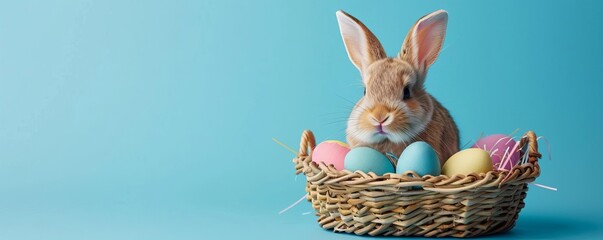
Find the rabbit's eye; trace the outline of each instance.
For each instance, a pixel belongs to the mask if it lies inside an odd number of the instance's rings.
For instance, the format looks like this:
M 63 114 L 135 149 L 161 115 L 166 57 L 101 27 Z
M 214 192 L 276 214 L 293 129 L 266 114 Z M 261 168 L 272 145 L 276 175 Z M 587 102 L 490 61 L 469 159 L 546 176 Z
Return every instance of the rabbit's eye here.
M 366 88 L 364 88 L 364 93 L 362 94 L 366 95 Z
M 407 100 L 411 98 L 410 90 L 408 86 L 406 86 L 403 91 L 403 100 Z

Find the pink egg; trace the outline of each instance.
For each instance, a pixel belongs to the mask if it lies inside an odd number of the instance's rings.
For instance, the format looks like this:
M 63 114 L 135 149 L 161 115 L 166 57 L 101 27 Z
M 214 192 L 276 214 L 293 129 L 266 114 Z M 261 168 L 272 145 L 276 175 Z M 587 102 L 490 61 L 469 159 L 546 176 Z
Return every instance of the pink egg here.
M 351 150 L 347 144 L 340 141 L 333 140 L 329 140 L 321 143 L 316 146 L 312 152 L 311 156 L 313 162 L 318 163 L 322 162 L 328 165 L 332 164 L 336 169 L 340 170 L 344 170 L 344 161 L 346 154 Z
M 494 134 L 481 138 L 471 147 L 476 148 L 480 148 L 490 153 L 493 164 L 495 169 L 504 169 L 509 170 L 517 164 L 520 157 L 519 149 L 518 147 L 513 151 L 516 143 L 517 142 L 510 137 L 506 135 L 502 134 Z M 508 158 L 511 158 L 507 161 L 504 161 Z

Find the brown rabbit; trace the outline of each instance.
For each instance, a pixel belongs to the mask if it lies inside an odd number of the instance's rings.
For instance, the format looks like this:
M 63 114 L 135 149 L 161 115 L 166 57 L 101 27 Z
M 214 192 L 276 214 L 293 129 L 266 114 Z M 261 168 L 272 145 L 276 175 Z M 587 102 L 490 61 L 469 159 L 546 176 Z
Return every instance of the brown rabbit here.
M 389 151 L 398 157 L 407 145 L 415 141 L 424 141 L 428 143 L 435 149 L 442 165 L 452 154 L 458 151 L 459 139 L 457 126 L 446 109 L 424 89 L 424 83 L 428 68 L 434 63 L 442 47 L 445 35 L 448 15 L 445 10 L 438 10 L 419 19 L 410 30 L 405 39 L 400 52 L 396 57 L 388 58 L 385 53 L 380 43 L 370 30 L 356 18 L 342 11 L 336 13 L 345 47 L 351 61 L 360 71 L 365 89 L 365 95 L 360 99 L 351 112 L 346 129 L 347 140 L 351 147 L 362 146 L 368 146 L 385 153 Z

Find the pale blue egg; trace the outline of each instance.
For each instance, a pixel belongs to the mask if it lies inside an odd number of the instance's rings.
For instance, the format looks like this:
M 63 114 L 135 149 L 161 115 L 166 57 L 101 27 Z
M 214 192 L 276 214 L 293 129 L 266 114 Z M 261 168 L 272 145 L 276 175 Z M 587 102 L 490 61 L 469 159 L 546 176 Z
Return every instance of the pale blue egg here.
M 439 176 L 441 172 L 440 162 L 436 153 L 434 149 L 427 143 L 422 141 L 418 141 L 411 144 L 403 151 L 397 163 L 396 172 L 400 174 L 409 171 L 413 171 L 422 176 L 426 175 Z
M 394 169 L 393 165 L 387 157 L 378 151 L 369 147 L 358 147 L 350 150 L 347 154 L 344 160 L 344 169 L 351 171 L 362 171 L 366 173 L 372 172 L 378 175 L 382 175 L 386 173 L 393 173 Z

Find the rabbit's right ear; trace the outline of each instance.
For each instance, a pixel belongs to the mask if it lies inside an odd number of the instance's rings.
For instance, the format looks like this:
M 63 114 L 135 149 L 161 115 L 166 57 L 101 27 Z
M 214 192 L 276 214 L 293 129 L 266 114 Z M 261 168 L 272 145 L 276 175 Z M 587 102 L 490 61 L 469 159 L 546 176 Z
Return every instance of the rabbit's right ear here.
M 367 27 L 357 19 L 341 10 L 336 12 L 337 17 L 342 38 L 349 57 L 352 62 L 362 74 L 370 64 L 378 60 L 386 57 L 385 51 L 379 41 Z

